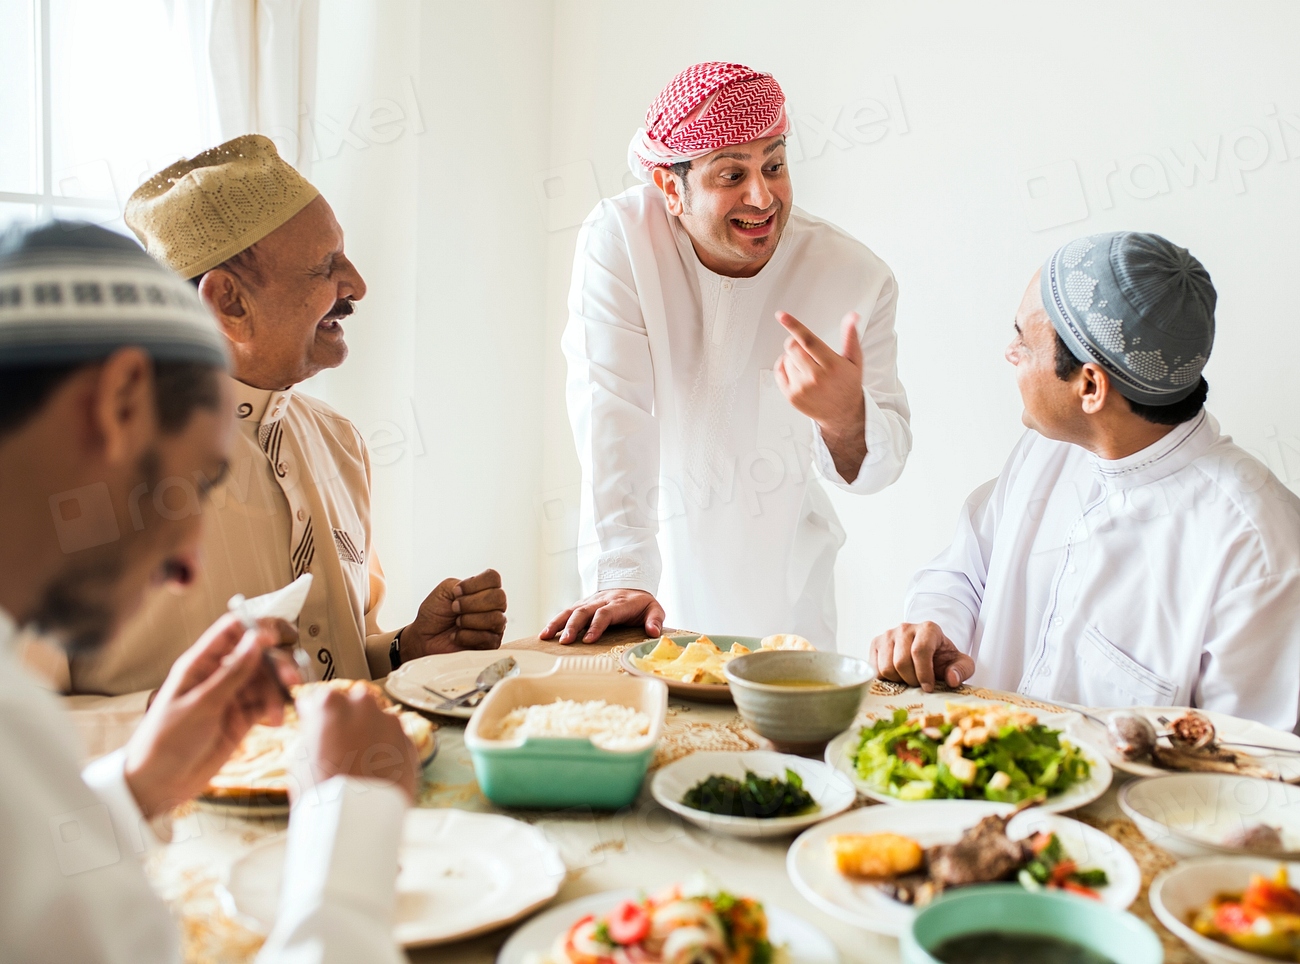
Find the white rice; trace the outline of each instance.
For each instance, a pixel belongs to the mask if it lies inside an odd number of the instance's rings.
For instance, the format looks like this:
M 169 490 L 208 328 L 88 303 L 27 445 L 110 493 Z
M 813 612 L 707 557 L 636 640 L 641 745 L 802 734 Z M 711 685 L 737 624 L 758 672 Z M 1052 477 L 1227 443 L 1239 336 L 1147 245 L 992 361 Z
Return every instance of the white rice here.
M 504 717 L 495 738 L 506 741 L 531 737 L 589 737 L 598 748 L 617 751 L 631 749 L 648 735 L 651 723 L 647 715 L 630 707 L 599 700 L 580 702 L 558 698 L 554 703 L 515 708 Z

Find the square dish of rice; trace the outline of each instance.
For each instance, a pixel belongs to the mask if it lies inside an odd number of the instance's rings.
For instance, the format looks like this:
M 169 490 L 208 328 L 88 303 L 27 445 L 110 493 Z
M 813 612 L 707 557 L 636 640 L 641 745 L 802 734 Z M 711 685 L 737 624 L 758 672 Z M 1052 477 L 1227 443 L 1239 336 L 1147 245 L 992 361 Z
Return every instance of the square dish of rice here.
M 504 716 L 491 739 L 503 741 L 521 741 L 531 737 L 588 738 L 600 749 L 615 751 L 634 749 L 644 742 L 650 732 L 651 720 L 644 712 L 619 704 L 611 704 L 602 699 L 582 701 L 556 698 L 555 702 L 516 707 Z

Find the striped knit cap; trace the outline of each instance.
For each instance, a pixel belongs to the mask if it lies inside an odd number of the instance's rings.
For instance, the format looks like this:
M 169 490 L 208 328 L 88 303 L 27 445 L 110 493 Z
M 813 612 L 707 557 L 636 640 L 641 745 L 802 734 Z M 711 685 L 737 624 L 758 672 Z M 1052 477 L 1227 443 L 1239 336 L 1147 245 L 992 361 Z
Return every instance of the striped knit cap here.
M 156 360 L 200 362 L 224 369 L 228 367 L 227 348 L 214 320 L 200 302 L 195 288 L 152 259 L 131 239 L 90 223 L 54 220 L 35 225 L 16 225 L 0 235 L 0 368 L 84 363 L 104 358 L 123 346 L 141 346 Z

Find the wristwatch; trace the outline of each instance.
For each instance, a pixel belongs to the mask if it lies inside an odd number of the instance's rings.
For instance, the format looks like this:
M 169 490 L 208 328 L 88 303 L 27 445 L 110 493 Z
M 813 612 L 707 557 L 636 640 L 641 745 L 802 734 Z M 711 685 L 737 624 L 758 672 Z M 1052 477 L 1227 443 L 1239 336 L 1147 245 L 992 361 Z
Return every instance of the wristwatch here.
M 400 638 L 404 628 L 398 631 L 391 643 L 389 653 L 391 670 L 395 670 L 400 666 L 402 662 L 400 650 Z

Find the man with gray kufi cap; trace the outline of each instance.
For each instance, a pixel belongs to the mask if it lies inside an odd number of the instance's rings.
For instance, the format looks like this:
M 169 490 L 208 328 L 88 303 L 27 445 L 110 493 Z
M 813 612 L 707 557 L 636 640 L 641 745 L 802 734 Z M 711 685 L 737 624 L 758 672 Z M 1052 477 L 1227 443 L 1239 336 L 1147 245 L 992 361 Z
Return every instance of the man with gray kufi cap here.
M 177 659 L 128 745 L 81 768 L 76 733 L 60 702 L 20 665 L 19 634 L 42 634 L 62 649 L 87 655 L 112 647 L 114 634 L 156 584 L 183 581 L 198 570 L 203 514 L 171 511 L 163 493 L 187 487 L 203 503 L 227 468 L 235 419 L 223 339 L 192 287 L 155 262 L 131 240 L 91 224 L 55 222 L 12 228 L 0 240 L 0 744 L 0 960 L 30 962 L 180 962 L 180 929 L 144 874 L 142 860 L 170 835 L 170 813 L 202 792 L 256 723 L 283 723 L 283 686 L 300 681 L 276 647 L 284 628 L 265 621 L 249 631 L 230 614 L 206 629 Z M 391 930 L 401 824 L 414 795 L 418 760 L 399 723 L 368 695 L 317 690 L 296 699 L 306 749 L 289 825 L 284 887 L 287 895 L 258 961 L 402 961 Z
M 1202 373 L 1214 340 L 1216 293 L 1206 269 L 1186 250 L 1155 234 L 1116 232 L 1080 238 L 1054 252 L 1031 282 L 1020 304 L 1006 358 L 1015 366 L 1027 429 L 998 477 L 977 489 L 965 503 L 953 543 L 914 577 L 905 600 L 906 622 L 873 640 L 873 658 L 884 677 L 933 690 L 936 682 L 955 686 L 965 680 L 1038 698 L 1094 706 L 1177 705 L 1205 707 L 1292 731 L 1300 713 L 1300 500 L 1226 435 L 1203 406 L 1209 389 Z

